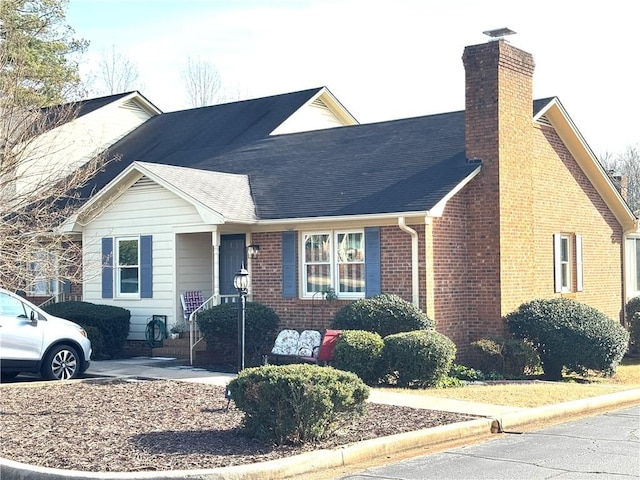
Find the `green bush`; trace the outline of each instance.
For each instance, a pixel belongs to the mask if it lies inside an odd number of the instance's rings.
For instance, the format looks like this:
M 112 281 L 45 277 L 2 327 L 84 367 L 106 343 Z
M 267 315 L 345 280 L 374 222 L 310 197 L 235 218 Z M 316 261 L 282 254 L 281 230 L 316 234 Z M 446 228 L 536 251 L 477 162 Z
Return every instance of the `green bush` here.
M 396 295 L 385 294 L 375 296 L 355 301 L 343 307 L 336 313 L 332 322 L 332 328 L 340 330 L 363 330 L 378 333 L 381 337 L 402 332 L 434 328 L 434 323 L 423 311 Z
M 530 342 L 521 339 L 485 338 L 472 343 L 471 345 L 480 356 L 480 369 L 486 372 L 494 372 L 504 377 L 509 377 L 513 378 L 532 374 L 537 370 L 540 365 L 540 359 L 533 346 Z
M 102 338 L 98 338 L 94 333 L 96 344 L 92 343 L 93 357 L 97 359 L 105 359 L 117 357 L 121 352 L 129 333 L 130 323 L 130 311 L 120 307 L 79 301 L 71 301 L 51 304 L 42 308 L 48 313 L 72 321 L 81 325 L 89 332 L 89 327 L 94 327 L 100 331 Z
M 243 427 L 246 433 L 252 437 L 277 444 L 298 444 L 317 441 L 325 438 L 341 426 L 347 423 L 356 415 L 363 415 L 365 411 L 365 401 L 369 394 L 369 389 L 355 374 L 328 367 L 304 364 L 290 364 L 288 365 L 270 365 L 242 370 L 227 386 L 231 397 L 239 409 L 244 412 Z
M 273 344 L 280 322 L 279 316 L 270 308 L 262 304 L 254 302 L 245 302 L 245 349 L 247 357 L 247 365 L 259 365 L 261 356 L 265 349 Z M 238 304 L 227 303 L 218 305 L 198 313 L 196 317 L 198 326 L 209 344 L 214 344 L 222 342 L 237 346 L 238 330 Z
M 511 332 L 517 337 L 530 341 L 540 357 L 545 378 L 552 380 L 561 380 L 563 367 L 578 373 L 585 373 L 588 369 L 600 371 L 606 375 L 612 375 L 628 347 L 629 333 L 618 323 L 610 319 L 594 308 L 566 298 L 558 298 L 547 300 L 536 300 L 523 304 L 515 311 L 506 315 L 506 322 Z
M 359 376 L 365 383 L 370 384 L 376 383 L 380 375 L 379 368 L 379 360 L 384 344 L 382 337 L 376 333 L 360 330 L 344 330 L 336 343 L 334 351 L 334 358 L 332 364 L 335 368 L 346 371 L 352 372 Z
M 640 350 L 640 295 L 629 300 L 625 306 L 626 316 L 629 325 L 630 341 L 630 346 L 636 350 Z
M 85 327 L 88 337 L 91 342 L 92 350 L 92 360 L 100 360 L 107 359 L 110 357 L 105 353 L 106 351 L 104 337 L 100 329 L 96 327 L 92 326 Z
M 456 352 L 455 344 L 447 337 L 433 330 L 420 330 L 409 332 L 403 332 L 385 337 L 381 360 L 382 370 L 386 375 L 388 382 L 403 387 L 423 388 L 435 386 L 447 376 L 453 364 Z

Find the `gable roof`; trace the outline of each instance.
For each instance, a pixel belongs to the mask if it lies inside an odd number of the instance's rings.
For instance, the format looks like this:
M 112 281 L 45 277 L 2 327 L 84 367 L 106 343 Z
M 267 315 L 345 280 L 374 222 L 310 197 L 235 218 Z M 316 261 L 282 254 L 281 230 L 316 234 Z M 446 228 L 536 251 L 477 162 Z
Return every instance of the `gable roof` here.
M 135 130 L 109 148 L 106 158 L 117 158 L 105 167 L 104 171 L 82 190 L 82 195 L 85 199 L 103 187 L 134 161 L 140 161 L 188 167 L 205 159 L 222 153 L 234 147 L 267 137 L 295 112 L 327 89 L 322 87 L 302 91 L 193 109 L 164 113 L 151 118 Z

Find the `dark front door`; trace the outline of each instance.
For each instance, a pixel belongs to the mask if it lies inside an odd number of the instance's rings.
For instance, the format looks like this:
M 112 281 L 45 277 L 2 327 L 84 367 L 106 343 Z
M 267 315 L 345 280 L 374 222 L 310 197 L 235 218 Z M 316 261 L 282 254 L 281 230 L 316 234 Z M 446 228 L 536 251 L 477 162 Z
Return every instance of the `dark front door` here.
M 234 288 L 233 281 L 235 275 L 243 264 L 246 266 L 246 261 L 245 254 L 246 250 L 245 245 L 245 234 L 238 235 L 222 235 L 219 253 L 220 271 L 220 295 L 230 295 L 237 294 L 237 290 Z

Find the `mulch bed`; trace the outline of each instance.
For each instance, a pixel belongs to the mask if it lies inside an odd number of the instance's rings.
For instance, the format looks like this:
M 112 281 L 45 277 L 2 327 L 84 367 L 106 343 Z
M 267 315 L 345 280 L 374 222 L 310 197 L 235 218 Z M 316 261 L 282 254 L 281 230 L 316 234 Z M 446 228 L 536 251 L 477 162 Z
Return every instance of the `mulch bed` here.
M 0 388 L 0 455 L 4 458 L 37 466 L 95 472 L 158 471 L 211 468 L 260 462 L 290 456 L 308 451 L 335 447 L 363 440 L 469 420 L 473 417 L 451 413 L 369 403 L 366 415 L 341 428 L 328 438 L 319 443 L 296 446 L 276 446 L 256 441 L 243 435 L 241 429 L 242 413 L 224 399 L 224 387 L 166 380 L 97 379 L 78 382 L 63 382 L 3 384 Z

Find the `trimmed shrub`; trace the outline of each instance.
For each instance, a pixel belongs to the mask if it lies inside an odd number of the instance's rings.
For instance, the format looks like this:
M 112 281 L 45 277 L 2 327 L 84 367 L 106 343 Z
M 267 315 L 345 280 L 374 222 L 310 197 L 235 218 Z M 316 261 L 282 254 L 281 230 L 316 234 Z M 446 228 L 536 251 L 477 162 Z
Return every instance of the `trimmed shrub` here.
M 340 330 L 363 330 L 377 333 L 383 337 L 397 333 L 425 329 L 433 329 L 435 324 L 427 315 L 418 308 L 396 295 L 388 294 L 382 294 L 356 301 L 342 307 L 335 315 L 330 327 Z
M 252 302 L 245 302 L 245 346 L 248 365 L 259 365 L 261 356 L 266 347 L 270 346 L 275 339 L 280 321 L 279 316 L 269 307 L 260 303 Z M 209 344 L 224 343 L 237 347 L 238 331 L 238 304 L 227 303 L 218 305 L 206 310 L 197 313 L 196 320 L 201 331 Z
M 369 394 L 369 389 L 355 374 L 328 367 L 304 364 L 291 364 L 287 365 L 270 365 L 242 370 L 237 377 L 228 384 L 228 390 L 237 407 L 244 412 L 243 427 L 248 435 L 263 441 L 273 442 L 278 445 L 285 444 L 299 444 L 321 440 L 352 419 L 354 415 L 363 415 L 365 411 L 365 401 Z
M 435 386 L 446 377 L 451 369 L 456 353 L 456 346 L 449 338 L 433 330 L 420 330 L 409 332 L 404 332 L 384 337 L 384 347 L 382 352 L 381 363 L 388 382 L 403 387 L 422 388 Z
M 531 301 L 522 305 L 516 310 L 505 317 L 510 331 L 517 337 L 530 341 L 536 350 L 541 360 L 545 378 L 552 380 L 561 380 L 563 367 L 578 373 L 584 373 L 589 369 L 599 371 L 606 375 L 612 375 L 628 348 L 629 334 L 622 326 L 594 308 L 566 298 L 556 298 Z
M 71 301 L 51 304 L 42 308 L 48 313 L 74 322 L 84 327 L 92 341 L 93 359 L 105 359 L 117 357 L 121 352 L 129 333 L 130 323 L 130 311 L 121 307 L 78 301 Z M 95 327 L 101 334 L 101 338 L 95 334 L 95 330 L 88 327 Z M 93 330 L 93 339 L 90 335 Z
M 344 330 L 336 343 L 332 365 L 338 369 L 355 373 L 367 384 L 377 383 L 379 376 L 379 360 L 384 344 L 382 337 L 376 333 L 360 330 Z
M 534 373 L 540 365 L 540 359 L 533 346 L 530 342 L 520 339 L 485 338 L 471 343 L 472 346 L 480 356 L 480 369 L 486 372 L 494 372 L 504 377 L 519 377 L 523 375 L 529 375 Z
M 640 350 L 640 295 L 629 300 L 625 306 L 626 316 L 629 325 L 630 341 L 631 347 L 635 350 Z

